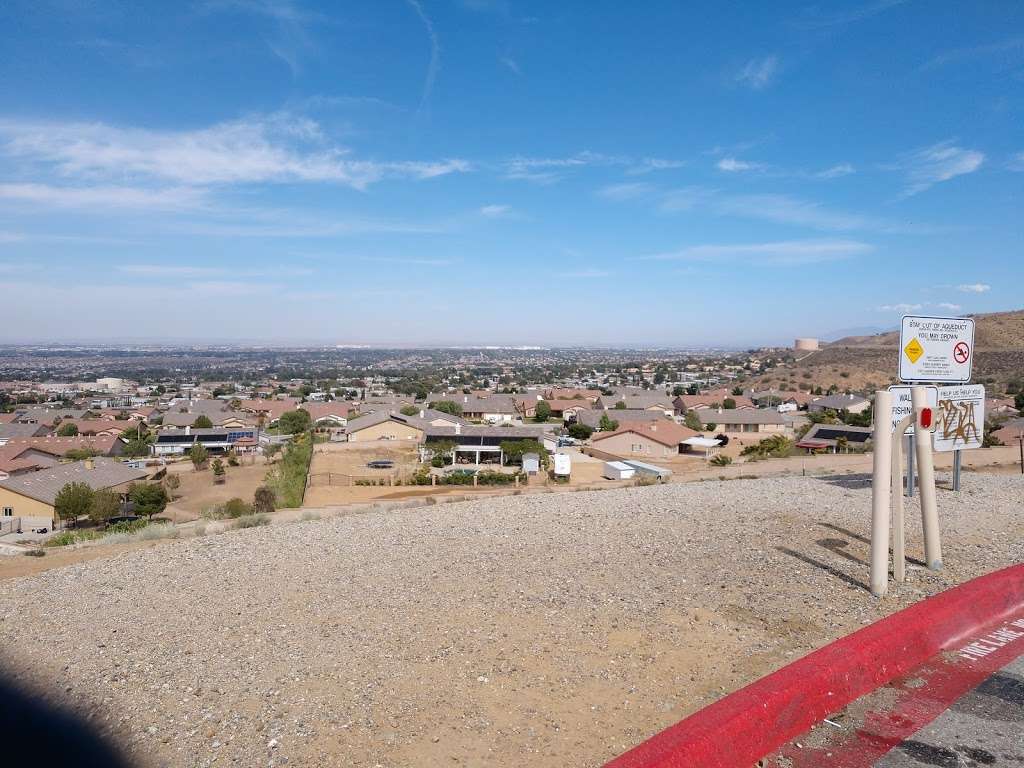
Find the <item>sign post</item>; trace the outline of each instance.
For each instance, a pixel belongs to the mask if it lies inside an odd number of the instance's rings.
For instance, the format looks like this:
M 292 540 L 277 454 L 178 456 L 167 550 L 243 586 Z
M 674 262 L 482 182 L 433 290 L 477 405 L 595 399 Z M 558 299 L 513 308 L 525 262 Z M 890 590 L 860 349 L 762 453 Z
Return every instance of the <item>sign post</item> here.
M 911 385 L 893 385 L 888 388 L 893 397 L 892 414 L 892 429 L 897 430 L 897 424 L 913 412 Z M 902 441 L 905 434 L 907 442 L 906 458 L 907 462 L 907 474 L 905 486 L 905 495 L 913 498 L 915 485 L 914 474 L 915 440 L 913 426 L 907 428 L 903 434 L 894 435 L 894 441 Z M 928 406 L 934 410 L 938 407 L 938 388 L 934 386 L 925 386 Z

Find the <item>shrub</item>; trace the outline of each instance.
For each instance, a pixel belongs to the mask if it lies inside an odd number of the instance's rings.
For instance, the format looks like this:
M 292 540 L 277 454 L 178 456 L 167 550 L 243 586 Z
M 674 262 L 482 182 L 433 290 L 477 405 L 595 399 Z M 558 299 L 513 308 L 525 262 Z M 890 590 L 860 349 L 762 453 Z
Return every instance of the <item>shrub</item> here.
M 313 521 L 321 519 L 320 515 L 316 513 L 309 510 L 306 510 L 301 513 L 300 520 L 303 521 Z
M 590 438 L 594 431 L 593 428 L 581 423 L 574 423 L 569 426 L 568 430 L 568 434 L 572 437 L 579 440 L 584 440 Z
M 276 500 L 273 491 L 266 486 L 261 486 L 256 489 L 252 506 L 255 513 L 271 513 L 275 510 L 276 504 Z
M 272 489 L 280 505 L 286 507 L 299 507 L 302 503 L 307 475 L 312 456 L 313 445 L 310 439 L 296 439 L 285 451 L 281 460 L 267 476 L 267 486 Z
M 709 460 L 711 465 L 720 467 L 729 465 L 733 462 L 732 458 L 724 454 L 717 454 Z
M 253 507 L 240 498 L 233 498 L 222 504 L 223 517 L 235 519 L 253 514 Z
M 243 529 L 264 526 L 270 524 L 270 516 L 263 514 L 256 515 L 246 515 L 235 520 L 233 527 L 237 529 Z
M 35 548 L 24 551 L 23 553 L 25 556 L 36 557 L 40 557 L 45 556 L 46 551 L 40 548 Z

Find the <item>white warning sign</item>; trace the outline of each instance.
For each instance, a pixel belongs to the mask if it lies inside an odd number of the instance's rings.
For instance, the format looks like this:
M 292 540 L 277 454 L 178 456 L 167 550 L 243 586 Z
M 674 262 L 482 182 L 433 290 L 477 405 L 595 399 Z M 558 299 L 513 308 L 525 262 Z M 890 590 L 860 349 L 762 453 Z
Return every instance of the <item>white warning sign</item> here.
M 916 316 L 903 316 L 901 327 L 898 374 L 903 382 L 966 383 L 970 381 L 974 355 L 974 320 L 970 318 L 951 318 Z

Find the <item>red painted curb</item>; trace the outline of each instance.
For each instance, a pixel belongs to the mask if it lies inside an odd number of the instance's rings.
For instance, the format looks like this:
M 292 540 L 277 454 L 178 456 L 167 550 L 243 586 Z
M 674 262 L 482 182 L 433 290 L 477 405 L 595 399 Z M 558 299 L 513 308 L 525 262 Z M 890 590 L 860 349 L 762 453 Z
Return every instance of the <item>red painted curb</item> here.
M 1024 608 L 1024 564 L 1019 564 L 975 579 L 925 600 L 832 643 L 722 699 L 661 732 L 608 764 L 605 768 L 746 768 L 817 722 L 866 693 L 885 684 L 988 625 L 996 623 Z

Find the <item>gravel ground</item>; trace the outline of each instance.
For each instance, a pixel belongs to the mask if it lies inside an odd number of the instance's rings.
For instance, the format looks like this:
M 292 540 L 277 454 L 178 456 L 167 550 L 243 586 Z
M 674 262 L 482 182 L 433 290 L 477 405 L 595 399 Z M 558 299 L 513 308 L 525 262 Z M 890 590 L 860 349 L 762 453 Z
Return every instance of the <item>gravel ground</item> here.
M 168 543 L 0 583 L 0 663 L 9 675 L 87 717 L 100 732 L 120 741 L 140 765 L 399 766 L 597 765 L 672 722 L 815 647 L 947 586 L 1024 559 L 1024 481 L 1019 477 L 966 474 L 961 495 L 939 491 L 946 569 L 939 575 L 911 566 L 908 582 L 878 602 L 866 593 L 870 489 L 858 478 L 788 478 L 681 484 L 591 492 L 514 496 L 284 524 Z M 908 553 L 922 557 L 916 502 L 908 505 Z

